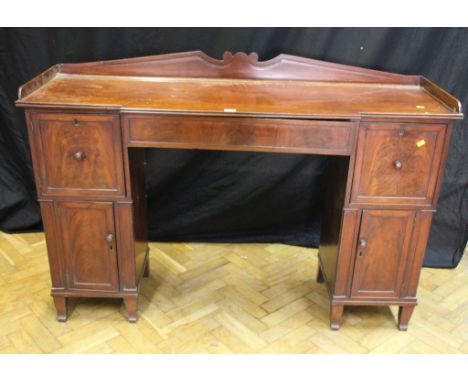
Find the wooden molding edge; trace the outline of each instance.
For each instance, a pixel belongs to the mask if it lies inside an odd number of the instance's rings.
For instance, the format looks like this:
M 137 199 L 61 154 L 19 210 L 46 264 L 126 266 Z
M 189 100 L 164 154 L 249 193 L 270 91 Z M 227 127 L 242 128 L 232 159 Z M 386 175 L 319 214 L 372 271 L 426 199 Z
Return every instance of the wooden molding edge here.
M 419 77 L 392 73 L 340 64 L 331 63 L 314 59 L 284 54 L 281 54 L 271 60 L 259 61 L 257 52 L 248 54 L 241 52 L 233 53 L 225 52 L 221 60 L 213 58 L 200 51 L 187 52 L 105 61 L 92 62 L 79 64 L 62 64 L 62 73 L 76 74 L 114 75 L 131 76 L 218 78 L 276 80 L 330 81 L 343 82 L 367 82 L 393 84 L 419 85 Z
M 26 97 L 36 90 L 50 81 L 55 77 L 57 73 L 61 72 L 62 64 L 56 64 L 38 75 L 26 83 L 21 86 L 18 91 L 18 101 Z
M 270 60 L 260 61 L 257 53 L 248 54 L 241 52 L 234 53 L 225 52 L 221 60 L 213 58 L 200 51 L 184 52 L 116 60 L 69 64 L 56 64 L 20 87 L 18 93 L 17 106 L 27 106 L 26 97 L 50 81 L 60 73 L 76 75 L 84 74 L 97 75 L 164 77 L 211 78 L 222 78 L 268 80 L 287 80 L 376 83 L 417 86 L 425 90 L 428 94 L 455 113 L 457 119 L 463 118 L 462 107 L 459 100 L 423 76 L 404 75 L 345 65 L 285 54 L 281 54 Z M 117 109 L 119 105 L 106 105 L 105 109 Z M 449 117 L 454 118 L 451 113 Z
M 440 87 L 431 81 L 421 75 L 420 80 L 420 84 L 432 97 L 441 102 L 447 107 L 452 110 L 458 113 L 463 117 L 462 110 L 462 106 L 460 101 L 456 98 Z

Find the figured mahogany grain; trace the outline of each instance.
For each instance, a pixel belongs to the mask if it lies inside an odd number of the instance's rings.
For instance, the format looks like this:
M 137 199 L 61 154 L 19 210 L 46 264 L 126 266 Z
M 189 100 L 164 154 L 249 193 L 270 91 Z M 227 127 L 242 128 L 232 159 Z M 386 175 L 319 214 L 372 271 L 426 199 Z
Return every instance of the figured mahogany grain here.
M 239 78 L 300 80 L 304 81 L 367 82 L 418 84 L 421 77 L 391 73 L 328 62 L 297 56 L 282 54 L 265 61 L 259 61 L 258 54 L 253 52 L 249 54 L 238 52 L 234 54 L 225 51 L 221 60 L 211 57 L 200 51 L 190 51 L 132 58 L 73 64 L 60 64 L 60 71 L 64 73 L 81 74 L 97 74 L 127 76 L 223 78 L 239 79 Z
M 407 258 L 410 246 L 413 223 L 415 212 L 409 211 L 363 210 L 360 230 L 356 247 L 355 262 L 351 292 L 351 296 L 360 297 L 399 298 L 406 267 Z
M 366 203 L 389 203 L 432 204 L 441 156 L 445 141 L 446 126 L 442 124 L 374 123 L 363 123 L 360 128 L 355 178 L 351 201 Z
M 66 299 L 70 297 L 115 297 L 124 299 L 130 322 L 137 320 L 138 298 L 141 279 L 149 271 L 148 258 L 144 155 L 143 148 L 177 148 L 319 154 L 331 155 L 327 163 L 328 175 L 323 207 L 318 280 L 325 281 L 330 297 L 330 321 L 332 329 L 338 329 L 345 305 L 399 305 L 398 327 L 405 331 L 414 307 L 419 276 L 439 193 L 454 120 L 462 118 L 460 101 L 424 77 L 381 72 L 286 55 L 259 62 L 257 54 L 225 53 L 222 60 L 213 59 L 200 52 L 186 52 L 165 55 L 81 64 L 58 64 L 20 87 L 17 105 L 25 107 L 36 182 L 44 222 L 52 281 L 52 289 L 59 320 L 67 319 Z M 112 232 L 111 244 L 106 240 Z
M 37 131 L 38 165 L 40 173 L 40 190 L 41 195 L 92 194 L 117 195 L 123 193 L 123 175 L 121 151 L 121 141 L 118 117 L 111 115 L 91 115 L 74 113 L 70 114 L 50 113 L 32 113 L 32 120 L 33 126 Z
M 50 105 L 112 107 L 124 110 L 155 110 L 176 113 L 184 112 L 199 113 L 224 113 L 224 109 L 235 109 L 237 114 L 252 114 L 301 117 L 322 116 L 358 117 L 364 113 L 381 114 L 404 114 L 422 116 L 429 114 L 446 116 L 454 114 L 449 108 L 437 101 L 421 87 L 414 85 L 398 85 L 373 83 L 338 83 L 303 81 L 206 79 L 194 78 L 156 78 L 66 74 L 60 73 L 47 83 L 25 98 L 20 103 L 31 106 L 45 104 Z
M 354 124 L 347 122 L 287 120 L 248 118 L 199 117 L 189 116 L 153 116 L 133 114 L 125 114 L 123 120 L 125 144 L 131 147 L 169 147 L 207 149 L 238 150 L 278 152 L 286 152 L 323 154 L 346 155 L 351 154 L 354 130 Z
M 119 287 L 119 281 L 117 265 L 117 254 L 114 223 L 113 204 L 102 202 L 98 203 L 76 202 L 59 202 L 57 206 L 61 230 L 62 241 L 67 277 L 67 287 L 71 289 L 88 289 L 100 291 L 117 291 Z M 109 234 L 113 236 L 111 242 L 107 239 Z

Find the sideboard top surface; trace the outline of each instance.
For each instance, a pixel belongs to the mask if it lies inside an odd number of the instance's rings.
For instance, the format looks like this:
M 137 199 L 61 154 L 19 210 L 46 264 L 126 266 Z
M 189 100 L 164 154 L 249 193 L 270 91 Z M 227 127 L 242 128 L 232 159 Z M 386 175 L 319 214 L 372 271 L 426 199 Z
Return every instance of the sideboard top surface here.
M 148 111 L 172 113 L 257 115 L 274 117 L 279 116 L 303 118 L 313 117 L 359 119 L 362 115 L 424 117 L 439 117 L 454 119 L 462 117 L 459 101 L 423 77 L 401 75 L 329 63 L 292 56 L 281 55 L 271 61 L 257 62 L 257 55 L 234 54 L 226 53 L 222 61 L 212 59 L 199 51 L 142 58 L 79 64 L 58 64 L 21 87 L 17 105 L 31 107 L 57 107 L 115 109 L 127 111 Z

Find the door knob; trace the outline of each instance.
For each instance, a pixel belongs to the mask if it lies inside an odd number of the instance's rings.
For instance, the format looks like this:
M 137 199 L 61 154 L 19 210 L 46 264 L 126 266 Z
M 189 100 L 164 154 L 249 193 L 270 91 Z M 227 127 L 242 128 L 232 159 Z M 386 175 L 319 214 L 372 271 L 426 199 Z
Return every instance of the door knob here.
M 106 242 L 107 240 L 109 250 L 112 250 L 113 248 L 114 235 L 111 233 L 109 233 L 106 237 Z
M 358 257 L 362 257 L 363 255 L 363 247 L 364 249 L 367 245 L 367 244 L 366 240 L 362 239 L 359 239 L 358 244 L 360 249 L 359 250 L 357 254 Z

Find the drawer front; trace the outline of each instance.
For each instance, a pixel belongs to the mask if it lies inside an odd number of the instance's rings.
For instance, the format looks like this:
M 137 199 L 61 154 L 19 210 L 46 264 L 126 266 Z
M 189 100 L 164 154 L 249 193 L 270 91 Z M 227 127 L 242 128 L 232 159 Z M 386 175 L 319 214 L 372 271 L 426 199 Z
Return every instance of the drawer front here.
M 366 123 L 361 126 L 359 131 L 356 167 L 352 191 L 352 202 L 361 203 L 379 203 L 432 205 L 446 133 L 446 125 L 440 124 L 428 124 Z
M 350 155 L 353 140 L 354 124 L 350 122 L 264 119 L 260 118 L 227 117 L 162 116 L 151 115 L 126 115 L 123 120 L 124 134 L 127 146 L 173 147 L 203 149 L 249 151 L 287 152 L 344 155 Z
M 36 148 L 36 156 L 39 193 L 44 196 L 63 195 L 123 195 L 124 191 L 123 179 L 122 148 L 118 116 L 108 115 L 44 113 L 36 113 L 32 115 L 33 132 Z
M 113 204 L 108 202 L 98 203 L 74 202 L 58 202 L 57 206 L 62 240 L 63 256 L 66 270 L 67 288 L 72 289 L 81 289 L 103 291 L 118 291 L 119 285 L 113 209 Z

